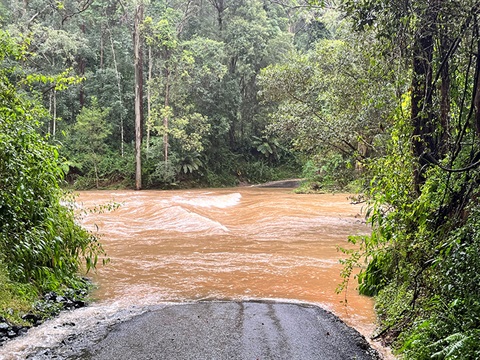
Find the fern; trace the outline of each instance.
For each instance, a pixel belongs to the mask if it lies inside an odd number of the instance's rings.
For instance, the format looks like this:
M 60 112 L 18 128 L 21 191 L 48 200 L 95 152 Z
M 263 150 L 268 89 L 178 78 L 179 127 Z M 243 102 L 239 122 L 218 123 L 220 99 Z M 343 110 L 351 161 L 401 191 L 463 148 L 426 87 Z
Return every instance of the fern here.
M 468 340 L 472 339 L 472 335 L 468 335 L 464 333 L 457 332 L 457 333 L 452 334 L 447 337 L 436 342 L 431 345 L 432 347 L 441 346 L 446 343 L 449 344 L 441 350 L 433 354 L 431 358 L 438 358 L 445 359 L 456 358 L 455 355 L 458 354 L 465 353 L 461 350 L 465 350 L 468 345 Z

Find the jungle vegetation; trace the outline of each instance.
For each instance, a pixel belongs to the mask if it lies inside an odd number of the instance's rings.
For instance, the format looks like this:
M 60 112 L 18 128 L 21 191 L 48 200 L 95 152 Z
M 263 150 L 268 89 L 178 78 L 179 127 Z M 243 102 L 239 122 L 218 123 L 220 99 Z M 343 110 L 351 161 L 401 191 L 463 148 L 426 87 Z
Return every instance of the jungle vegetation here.
M 367 216 L 373 230 L 372 236 L 351 240 L 360 243 L 363 253 L 354 253 L 349 260 L 355 262 L 364 254 L 369 262 L 359 277 L 360 293 L 376 296 L 380 327 L 377 337 L 391 344 L 402 357 L 410 359 L 475 359 L 480 357 L 479 231 L 480 227 L 478 194 L 480 175 L 480 37 L 478 20 L 480 3 L 476 1 L 407 1 L 399 0 L 377 1 L 347 1 L 340 3 L 355 31 L 364 36 L 370 34 L 378 40 L 375 45 L 376 59 L 386 59 L 396 73 L 396 107 L 388 114 L 389 123 L 384 151 L 367 164 L 370 179 L 367 189 L 369 203 Z
M 61 88 L 77 81 L 75 77 L 37 75 L 24 73 L 17 63 L 25 61 L 28 56 L 28 42 L 15 42 L 5 30 L 0 30 L 1 65 L 0 74 L 0 225 L 0 323 L 5 319 L 19 323 L 22 315 L 34 311 L 37 317 L 47 316 L 60 309 L 54 306 L 49 309 L 36 302 L 44 294 L 49 292 L 78 294 L 88 288 L 88 283 L 81 276 L 80 271 L 85 272 L 95 267 L 99 257 L 103 252 L 97 238 L 78 225 L 72 204 L 73 200 L 61 188 L 64 175 L 58 148 L 50 143 L 49 137 L 41 134 L 41 121 L 50 117 L 48 111 L 42 106 L 41 101 L 24 90 L 29 88 L 33 82 L 40 80 L 44 83 Z
M 290 140 L 268 131 L 269 120 L 278 105 L 260 96 L 260 73 L 265 67 L 287 61 L 292 52 L 307 52 L 314 49 L 317 40 L 327 38 L 329 33 L 320 18 L 326 13 L 322 7 L 294 1 L 203 1 L 69 0 L 65 1 L 37 0 L 7 1 L 0 1 L 1 40 L 0 45 L 1 104 L 0 111 L 0 318 L 19 322 L 22 314 L 32 310 L 32 303 L 47 293 L 84 289 L 87 285 L 79 274 L 94 268 L 103 251 L 96 238 L 77 225 L 72 200 L 63 188 L 83 189 L 116 186 L 141 189 L 148 187 L 163 188 L 195 186 L 228 186 L 298 176 L 308 156 L 290 147 Z M 308 168 L 316 174 L 318 165 L 311 161 Z M 348 162 L 334 157 L 340 167 Z
M 305 190 L 354 189 L 361 192 L 372 235 L 350 239 L 360 247 L 345 262 L 345 277 L 353 267 L 360 267 L 359 292 L 376 298 L 379 326 L 377 338 L 392 346 L 400 356 L 410 359 L 480 359 L 480 208 L 478 202 L 480 174 L 480 3 L 473 0 L 122 0 L 40 0 L 2 1 L 0 5 L 1 38 L 0 179 L 0 286 L 11 296 L 28 302 L 43 292 L 64 287 L 75 287 L 81 258 L 88 268 L 102 252 L 96 239 L 75 224 L 73 210 L 61 205 L 64 184 L 78 188 L 118 186 L 135 188 L 193 186 L 224 186 L 296 176 L 311 179 Z M 22 290 L 27 283 L 35 283 L 34 294 Z

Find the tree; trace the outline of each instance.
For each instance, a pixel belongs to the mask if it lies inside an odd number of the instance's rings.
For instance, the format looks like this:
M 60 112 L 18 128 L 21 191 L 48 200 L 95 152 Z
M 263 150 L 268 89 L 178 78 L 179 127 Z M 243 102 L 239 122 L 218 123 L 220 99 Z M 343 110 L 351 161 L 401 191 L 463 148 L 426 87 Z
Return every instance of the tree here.
M 136 165 L 135 176 L 135 186 L 136 190 L 140 190 L 142 187 L 142 172 L 141 159 L 142 135 L 143 113 L 143 55 L 142 44 L 141 25 L 143 21 L 144 5 L 143 0 L 140 0 L 136 7 L 134 26 L 134 46 L 135 68 L 135 161 Z
M 264 124 L 257 124 L 257 116 L 259 112 L 257 77 L 261 69 L 270 63 L 280 59 L 291 46 L 291 39 L 268 14 L 260 1 L 253 0 L 229 8 L 228 17 L 225 17 L 223 37 L 225 45 L 225 51 L 228 58 L 229 71 L 224 80 L 224 89 L 234 92 L 225 96 L 231 98 L 225 101 L 225 115 L 229 120 L 229 141 L 231 149 L 238 149 L 246 146 L 251 136 L 261 132 Z
M 72 145 L 73 158 L 71 159 L 84 173 L 89 174 L 90 170 L 93 166 L 93 173 L 96 187 L 99 188 L 99 174 L 101 170 L 104 174 L 106 169 L 99 169 L 102 156 L 106 153 L 107 149 L 105 140 L 111 132 L 110 127 L 106 120 L 111 109 L 100 109 L 97 98 L 92 98 L 90 107 L 83 107 L 78 116 L 71 135 L 73 146 Z
M 478 313 L 480 294 L 472 289 L 477 286 L 479 269 L 479 240 L 475 228 L 479 226 L 478 215 L 478 190 L 480 183 L 479 99 L 480 93 L 479 27 L 476 20 L 480 12 L 478 1 L 420 1 L 410 2 L 391 0 L 387 1 L 343 1 L 344 7 L 359 30 L 373 32 L 379 40 L 384 53 L 395 53 L 409 78 L 409 83 L 397 83 L 399 104 L 392 114 L 393 123 L 386 154 L 370 167 L 375 175 L 371 183 L 371 196 L 370 221 L 373 227 L 372 235 L 361 240 L 369 263 L 360 276 L 360 290 L 367 294 L 377 294 L 382 329 L 378 336 L 391 336 L 407 358 L 422 359 L 435 357 L 452 359 L 457 358 L 476 358 L 480 355 Z
M 375 42 L 372 38 L 356 39 L 352 37 L 346 22 L 339 19 L 340 14 L 334 10 L 325 15 L 331 17 L 338 27 L 337 31 L 331 30 L 330 39 L 322 39 L 317 41 L 313 49 L 305 53 L 298 51 L 291 51 L 284 62 L 272 65 L 262 70 L 260 78 L 261 92 L 264 102 L 271 106 L 269 131 L 283 139 L 283 141 L 302 153 L 314 156 L 331 152 L 340 154 L 347 159 L 363 163 L 383 151 L 383 136 L 385 129 L 390 127 L 389 114 L 395 105 L 395 89 L 392 85 L 394 79 L 390 73 L 391 69 L 387 63 L 375 59 L 373 54 L 364 49 L 375 47 Z
M 153 24 L 151 19 L 147 19 L 146 23 L 147 33 L 147 42 L 152 49 L 152 53 L 158 53 L 163 59 L 161 68 L 157 75 L 148 83 L 151 94 L 151 127 L 163 138 L 163 164 L 157 164 L 155 176 L 165 181 L 172 179 L 181 171 L 185 173 L 197 171 L 201 163 L 200 158 L 204 150 L 207 135 L 211 126 L 208 122 L 208 117 L 202 114 L 210 113 L 208 108 L 211 104 L 214 89 L 226 72 L 226 68 L 222 63 L 222 44 L 212 40 L 198 37 L 192 40 L 182 42 L 176 33 L 175 26 L 175 19 L 180 19 L 182 15 L 169 9 L 158 23 Z M 156 154 L 158 146 L 154 146 L 149 150 L 150 158 L 154 161 L 160 157 Z M 164 177 L 163 173 L 170 175 Z M 149 138 L 154 142 L 155 138 Z
M 163 105 L 161 110 L 156 114 L 162 114 L 163 124 L 163 136 L 164 158 L 165 166 L 167 166 L 169 158 L 169 143 L 168 134 L 170 110 L 171 92 L 171 88 L 172 84 L 175 80 L 177 64 L 179 60 L 178 37 L 176 26 L 176 22 L 181 13 L 170 8 L 167 8 L 162 17 L 156 24 L 152 24 L 153 18 L 147 18 L 145 24 L 147 27 L 151 27 L 151 32 L 147 39 L 148 44 L 150 48 L 154 47 L 160 54 L 163 61 L 160 81 L 163 86 Z M 152 77 L 149 83 L 150 92 L 154 81 Z M 158 77 L 156 82 L 158 83 Z M 149 121 L 152 122 L 151 118 Z
M 58 140 L 70 145 L 62 133 L 70 133 L 81 110 L 91 97 L 96 97 L 103 108 L 111 108 L 106 121 L 112 124 L 111 133 L 104 140 L 109 149 L 108 154 L 116 164 L 136 161 L 136 173 L 148 176 L 153 170 L 150 145 L 158 141 L 158 123 L 153 124 L 153 109 L 159 114 L 159 104 L 153 105 L 153 95 L 162 96 L 163 106 L 172 110 L 163 112 L 163 160 L 168 161 L 172 154 L 176 156 L 182 152 L 170 144 L 172 135 L 168 129 L 175 120 L 190 117 L 192 124 L 198 124 L 199 115 L 209 123 L 209 131 L 201 133 L 203 150 L 198 156 L 210 171 L 223 171 L 229 167 L 218 165 L 219 154 L 224 154 L 232 166 L 227 173 L 238 174 L 232 159 L 247 161 L 258 155 L 253 146 L 253 136 L 262 136 L 267 120 L 258 99 L 257 77 L 261 68 L 280 59 L 288 48 L 293 48 L 294 33 L 289 33 L 291 24 L 301 33 L 301 23 L 312 17 L 305 6 L 297 7 L 297 1 L 274 2 L 255 0 L 232 2 L 191 0 L 187 1 L 165 0 L 152 2 L 107 0 L 85 1 L 60 1 L 36 0 L 17 3 L 11 1 L 4 4 L 5 24 L 19 40 L 27 33 L 33 49 L 39 55 L 28 59 L 23 68 L 34 73 L 36 69 L 52 77 L 68 68 L 72 70 L 69 75 L 84 78 L 82 82 L 61 93 L 38 82 L 35 86 L 42 94 L 43 101 L 51 111 L 52 118 L 45 122 L 44 131 L 54 132 Z M 146 120 L 146 132 L 147 164 L 142 164 L 141 147 L 143 140 L 143 97 L 139 81 L 147 77 L 146 109 L 149 113 Z M 126 179 L 132 179 L 135 175 L 125 172 Z M 210 57 L 202 56 L 201 46 Z M 200 177 L 205 172 L 197 171 L 194 176 Z M 145 39 L 146 43 L 145 51 L 140 48 Z M 148 63 L 143 57 L 149 51 Z M 144 16 L 138 16 L 143 8 Z

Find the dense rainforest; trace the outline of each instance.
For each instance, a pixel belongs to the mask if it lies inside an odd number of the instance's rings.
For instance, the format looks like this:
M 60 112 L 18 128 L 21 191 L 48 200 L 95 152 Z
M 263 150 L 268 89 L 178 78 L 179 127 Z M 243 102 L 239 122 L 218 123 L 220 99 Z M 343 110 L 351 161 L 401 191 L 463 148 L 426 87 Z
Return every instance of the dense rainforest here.
M 77 188 L 102 187 L 113 185 L 132 187 L 213 186 L 235 185 L 240 182 L 259 182 L 298 174 L 305 159 L 266 130 L 274 104 L 266 104 L 260 95 L 259 76 L 263 68 L 286 61 L 291 52 L 312 50 L 317 40 L 328 36 L 328 31 L 318 17 L 322 10 L 291 2 L 237 1 L 90 1 L 41 1 L 5 2 L 1 10 L 4 29 L 13 37 L 28 42 L 29 55 L 20 65 L 27 77 L 32 73 L 76 79 L 68 87 L 38 78 L 29 85 L 45 107 L 49 109 L 50 116 L 42 119 L 41 131 L 60 147 L 69 184 Z
M 359 267 L 358 290 L 365 295 L 375 296 L 379 321 L 377 338 L 392 346 L 399 355 L 409 359 L 480 359 L 480 210 L 478 195 L 480 176 L 480 3 L 472 0 L 344 0 L 333 1 L 269 0 L 3 0 L 0 5 L 0 83 L 0 316 L 15 321 L 41 294 L 85 288 L 86 284 L 77 271 L 94 267 L 102 250 L 96 238 L 76 225 L 74 210 L 61 187 L 85 188 L 115 186 L 138 188 L 168 188 L 182 186 L 222 186 L 300 176 L 309 179 L 309 190 L 346 188 L 360 193 L 373 234 L 349 239 L 359 249 L 346 251 L 343 289 L 354 284 L 349 275 Z

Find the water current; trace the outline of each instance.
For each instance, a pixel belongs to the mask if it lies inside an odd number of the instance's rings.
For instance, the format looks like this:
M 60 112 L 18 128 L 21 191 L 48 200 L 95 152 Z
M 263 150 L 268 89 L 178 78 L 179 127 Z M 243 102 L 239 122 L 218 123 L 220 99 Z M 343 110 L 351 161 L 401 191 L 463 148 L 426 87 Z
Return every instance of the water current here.
M 348 247 L 347 236 L 354 234 L 366 234 L 368 230 L 361 218 L 361 205 L 352 205 L 346 194 L 294 195 L 290 189 L 246 188 L 220 190 L 116 192 L 82 192 L 78 200 L 82 207 L 91 208 L 96 204 L 115 202 L 121 205 L 116 211 L 87 215 L 82 223 L 93 231 L 98 230 L 111 261 L 109 265 L 99 270 L 96 279 L 100 287 L 94 296 L 103 301 L 147 302 L 222 299 L 286 299 L 317 303 L 333 311 L 348 323 L 365 332 L 371 331 L 374 320 L 371 299 L 357 295 L 353 289 L 347 295 L 347 307 L 344 302 L 345 294 L 337 295 L 334 290 L 341 281 L 339 260 L 344 255 L 336 250 L 338 246 Z
M 85 191 L 80 193 L 77 202 L 78 211 L 91 209 L 98 205 L 115 203 L 120 205 L 114 211 L 106 210 L 101 213 L 85 213 L 80 221 L 86 227 L 99 235 L 111 262 L 107 266 L 99 268 L 93 280 L 99 285 L 94 295 L 98 302 L 79 316 L 95 319 L 111 316 L 118 317 L 119 310 L 167 302 L 210 300 L 275 299 L 317 304 L 331 311 L 368 338 L 373 333 L 375 320 L 372 299 L 357 294 L 353 280 L 345 302 L 345 294 L 336 294 L 335 290 L 341 280 L 339 259 L 346 257 L 337 250 L 338 246 L 349 248 L 348 236 L 369 233 L 363 220 L 361 205 L 352 205 L 347 194 L 298 195 L 289 189 L 245 188 L 178 191 Z M 46 348 L 51 337 L 46 330 L 33 330 L 31 337 L 38 337 Z M 29 346 L 18 340 L 19 345 L 9 344 L 11 350 L 19 353 Z M 62 320 L 50 328 L 60 332 L 70 320 Z M 32 339 L 23 341 L 30 344 Z

